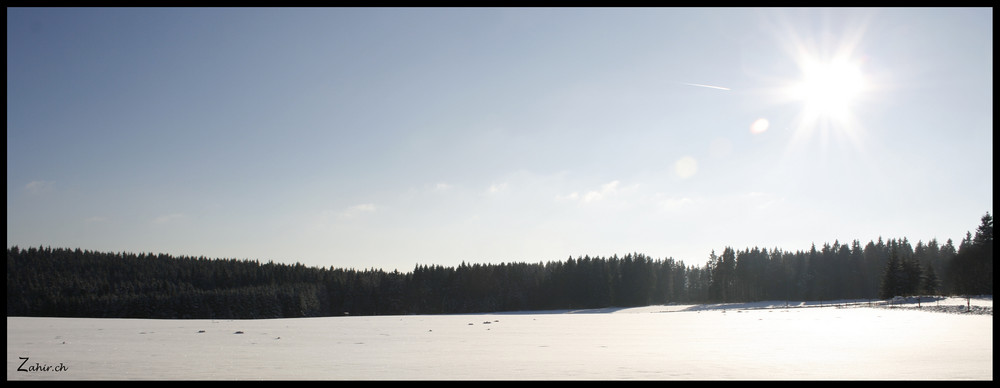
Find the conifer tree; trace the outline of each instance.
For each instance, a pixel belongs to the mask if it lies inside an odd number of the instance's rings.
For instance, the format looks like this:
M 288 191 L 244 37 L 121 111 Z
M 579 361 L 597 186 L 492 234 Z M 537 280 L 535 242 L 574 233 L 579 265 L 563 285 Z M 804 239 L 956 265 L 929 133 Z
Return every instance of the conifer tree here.
M 885 299 L 889 299 L 901 294 L 903 281 L 902 277 L 903 271 L 901 260 L 897 257 L 895 248 L 890 250 L 888 261 L 883 272 L 880 288 L 880 298 Z

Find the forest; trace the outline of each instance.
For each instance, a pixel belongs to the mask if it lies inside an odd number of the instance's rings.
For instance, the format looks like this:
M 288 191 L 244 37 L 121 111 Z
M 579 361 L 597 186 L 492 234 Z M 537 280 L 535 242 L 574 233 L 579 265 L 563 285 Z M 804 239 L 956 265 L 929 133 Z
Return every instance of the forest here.
M 793 252 L 774 248 L 725 248 L 719 253 L 712 251 L 703 265 L 689 265 L 671 258 L 659 259 L 638 253 L 607 257 L 585 256 L 538 263 L 461 264 L 457 267 L 417 264 L 410 273 L 372 269 L 318 268 L 295 264 L 143 253 L 114 253 L 52 247 L 7 248 L 7 316 L 22 316 L 188 319 L 248 319 L 359 315 L 433 314 L 641 306 L 672 303 L 703 303 L 796 300 L 880 299 L 913 295 L 992 295 L 993 218 L 986 212 L 974 234 L 969 231 L 957 247 L 950 239 L 942 245 L 934 239 L 914 244 L 906 238 L 844 243 L 837 241 Z

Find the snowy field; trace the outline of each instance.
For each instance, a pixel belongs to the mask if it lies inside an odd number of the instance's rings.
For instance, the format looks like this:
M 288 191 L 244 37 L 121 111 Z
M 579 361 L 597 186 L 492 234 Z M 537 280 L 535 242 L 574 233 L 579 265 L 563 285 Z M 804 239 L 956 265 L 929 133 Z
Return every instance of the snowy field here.
M 868 379 L 911 380 L 992 380 L 992 297 L 972 299 L 973 312 L 966 314 L 966 299 L 923 300 L 918 310 L 915 301 L 904 301 L 893 308 L 868 307 L 867 302 L 858 305 L 778 302 L 735 305 L 653 306 L 638 308 L 455 315 L 346 317 L 252 320 L 177 320 L 7 317 L 7 380 L 413 380 L 610 380 L 629 379 L 652 380 L 788 380 Z

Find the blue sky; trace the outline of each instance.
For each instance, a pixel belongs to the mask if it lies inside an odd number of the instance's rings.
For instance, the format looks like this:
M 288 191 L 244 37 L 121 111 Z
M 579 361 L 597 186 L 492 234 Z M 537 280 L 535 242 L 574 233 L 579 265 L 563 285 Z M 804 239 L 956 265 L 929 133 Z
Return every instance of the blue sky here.
M 550 9 L 486 8 L 40 9 L 7 8 L 7 243 L 17 245 L 265 260 L 320 266 L 412 270 L 414 265 L 563 260 L 569 257 L 640 253 L 700 265 L 725 246 L 807 250 L 812 243 L 892 238 L 960 240 L 992 206 L 993 22 L 991 8 L 735 9 Z M 854 76 L 810 76 L 831 63 L 845 63 Z

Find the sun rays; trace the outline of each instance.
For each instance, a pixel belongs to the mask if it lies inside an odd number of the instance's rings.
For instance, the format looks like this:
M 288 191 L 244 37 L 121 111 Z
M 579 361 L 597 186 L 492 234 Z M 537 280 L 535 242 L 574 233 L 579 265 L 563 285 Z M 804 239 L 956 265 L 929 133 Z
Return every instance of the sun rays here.
M 796 29 L 789 23 L 783 23 L 780 28 L 775 28 L 775 34 L 798 71 L 784 75 L 776 86 L 779 104 L 795 104 L 800 107 L 790 128 L 794 130 L 789 148 L 801 151 L 813 147 L 817 138 L 824 151 L 834 141 L 846 141 L 858 151 L 864 148 L 864 127 L 859 113 L 872 94 L 874 81 L 866 71 L 867 56 L 862 53 L 862 44 L 868 20 L 863 18 L 856 23 L 847 25 L 836 31 L 828 25 L 819 30 Z

